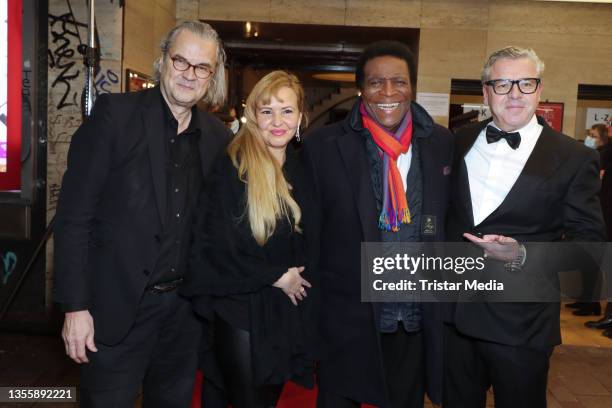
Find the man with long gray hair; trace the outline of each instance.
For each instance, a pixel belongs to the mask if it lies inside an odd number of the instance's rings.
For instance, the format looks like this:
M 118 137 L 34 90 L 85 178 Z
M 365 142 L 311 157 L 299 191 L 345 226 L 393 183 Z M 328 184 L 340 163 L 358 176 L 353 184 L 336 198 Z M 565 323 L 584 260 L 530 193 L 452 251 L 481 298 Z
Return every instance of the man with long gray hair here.
M 177 289 L 182 283 L 189 243 L 189 227 L 198 195 L 207 193 L 204 188 L 212 163 L 229 140 L 228 131 L 222 123 L 209 114 L 197 110 L 195 104 L 202 99 L 210 105 L 221 105 L 225 98 L 224 52 L 219 37 L 212 27 L 202 22 L 186 21 L 173 28 L 161 43 L 161 55 L 154 65 L 159 86 L 141 92 L 117 95 L 103 94 L 98 97 L 91 115 L 73 135 L 59 201 L 55 229 L 55 299 L 66 314 L 62 333 L 67 355 L 81 365 L 81 407 L 133 407 L 142 386 L 143 407 L 187 407 L 190 401 L 196 369 L 201 327 L 188 301 L 179 296 Z
M 485 64 L 481 77 L 484 102 L 490 109 L 493 119 L 469 125 L 457 131 L 451 185 L 451 208 L 447 218 L 447 239 L 455 241 L 466 239 L 484 248 L 487 259 L 485 268 L 490 277 L 507 275 L 525 278 L 552 268 L 548 261 L 542 262 L 542 252 L 528 243 L 564 241 L 601 241 L 603 237 L 603 222 L 598 197 L 598 158 L 596 153 L 550 127 L 536 112 L 542 91 L 544 65 L 533 50 L 510 46 L 492 53 Z M 444 358 L 445 373 L 443 407 L 448 408 L 485 408 L 487 389 L 493 388 L 496 407 L 545 408 L 549 359 L 555 346 L 561 343 L 559 303 L 542 301 L 523 303 L 458 303 L 446 314 Z

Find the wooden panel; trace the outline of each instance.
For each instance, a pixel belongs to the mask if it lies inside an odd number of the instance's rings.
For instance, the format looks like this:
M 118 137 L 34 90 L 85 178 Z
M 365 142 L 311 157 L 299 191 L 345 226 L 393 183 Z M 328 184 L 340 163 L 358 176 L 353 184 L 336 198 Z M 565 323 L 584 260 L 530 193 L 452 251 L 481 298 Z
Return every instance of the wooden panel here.
M 151 51 L 153 58 L 157 58 L 160 53 L 160 48 L 159 46 L 160 42 L 172 28 L 176 26 L 176 21 L 175 17 L 167 12 L 166 9 L 160 7 L 156 7 L 154 11 L 154 17 L 153 36 L 151 39 Z M 151 65 L 153 60 L 152 59 L 150 63 Z
M 199 4 L 199 0 L 176 0 L 176 16 L 177 20 L 184 20 L 197 19 L 198 17 Z
M 176 0 L 155 0 L 155 5 L 157 8 L 161 8 L 165 10 L 166 12 L 174 17 L 176 16 Z M 195 15 L 192 17 L 194 18 L 197 16 Z
M 124 44 L 124 67 L 129 67 L 146 74 L 150 74 L 152 70 L 151 66 L 154 57 L 153 46 L 152 30 L 143 30 L 143 27 L 154 27 L 155 16 L 154 11 L 147 2 L 141 1 L 127 1 L 125 7 Z
M 282 22 L 308 24 L 316 24 L 345 25 L 345 0 L 270 0 L 270 21 L 275 22 Z
M 487 30 L 488 26 L 488 0 L 428 0 L 423 2 L 421 24 L 421 28 L 431 28 L 454 29 L 462 28 L 472 30 Z
M 423 76 L 446 77 L 450 88 L 450 78 L 465 79 L 478 79 L 485 59 L 484 51 L 487 39 L 486 32 L 475 30 L 421 29 L 419 57 L 419 79 Z
M 608 23 L 612 20 L 612 8 L 610 4 L 575 3 L 559 3 L 555 2 L 491 0 L 489 15 L 489 24 L 499 30 L 518 32 L 539 32 L 577 34 L 612 35 L 612 25 Z
M 218 20 L 241 21 L 253 21 L 270 22 L 270 0 L 251 0 L 247 1 L 241 0 L 200 0 L 198 15 L 201 20 Z M 285 22 L 292 22 L 290 20 Z
M 346 25 L 357 26 L 407 27 L 420 27 L 421 19 L 421 0 L 388 0 L 382 1 L 360 0 L 347 0 L 346 21 Z

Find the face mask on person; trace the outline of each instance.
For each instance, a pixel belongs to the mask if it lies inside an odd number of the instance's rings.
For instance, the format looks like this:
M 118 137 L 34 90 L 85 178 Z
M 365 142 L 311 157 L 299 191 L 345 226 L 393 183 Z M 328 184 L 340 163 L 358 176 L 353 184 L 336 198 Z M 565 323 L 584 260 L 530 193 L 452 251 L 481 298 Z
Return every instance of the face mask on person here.
M 233 119 L 235 120 L 231 123 L 230 128 L 233 134 L 237 134 L 238 131 L 240 127 L 240 123 L 238 119 Z
M 586 136 L 586 137 L 584 141 L 584 145 L 590 148 L 595 149 L 597 148 L 597 142 L 595 138 L 591 136 Z

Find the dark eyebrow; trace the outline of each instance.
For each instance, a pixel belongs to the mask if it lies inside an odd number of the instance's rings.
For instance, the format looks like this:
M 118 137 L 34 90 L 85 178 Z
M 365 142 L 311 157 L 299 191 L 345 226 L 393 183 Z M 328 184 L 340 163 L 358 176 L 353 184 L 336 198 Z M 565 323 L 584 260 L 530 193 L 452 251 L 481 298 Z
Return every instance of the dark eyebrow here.
M 373 76 L 366 78 L 369 80 L 375 79 L 390 80 L 395 80 L 400 79 L 404 80 L 408 79 L 408 77 L 401 74 L 397 74 L 389 77 L 381 76 Z

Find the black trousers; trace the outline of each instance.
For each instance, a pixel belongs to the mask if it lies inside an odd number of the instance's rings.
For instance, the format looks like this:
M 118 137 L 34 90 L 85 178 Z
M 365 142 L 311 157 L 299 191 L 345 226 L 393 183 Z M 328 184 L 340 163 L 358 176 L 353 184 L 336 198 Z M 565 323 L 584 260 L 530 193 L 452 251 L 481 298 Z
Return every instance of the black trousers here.
M 200 408 L 227 408 L 229 404 L 225 391 L 213 384 L 205 378 L 204 379 L 201 388 L 201 395 Z
M 220 370 L 222 374 L 226 390 L 226 397 L 233 408 L 267 408 L 275 406 L 282 392 L 283 384 L 278 385 L 256 386 L 253 377 L 250 336 L 248 331 L 234 327 L 217 315 L 215 319 L 215 350 Z
M 401 326 L 393 333 L 381 333 L 381 345 L 386 384 L 389 397 L 390 408 L 422 408 L 424 404 L 425 384 L 425 372 L 423 336 L 421 332 L 413 333 L 406 333 Z M 317 402 L 317 408 L 360 408 L 360 402 L 326 391 L 319 391 Z
M 446 324 L 445 328 L 444 383 L 443 404 L 444 408 L 485 408 L 487 390 L 492 386 L 496 408 L 546 408 L 547 377 L 553 346 L 541 350 L 524 347 L 503 345 L 480 340 L 463 335 L 457 331 L 454 325 Z
M 201 333 L 201 323 L 193 313 L 190 303 L 178 295 L 176 291 L 158 294 L 145 293 L 142 298 L 135 323 L 121 343 L 112 346 L 96 343 L 98 353 L 86 352 L 90 362 L 81 365 L 81 383 L 80 406 L 87 408 L 133 408 L 142 386 L 144 408 L 183 408 L 188 407 L 192 398 L 193 388 L 197 366 L 197 354 Z

